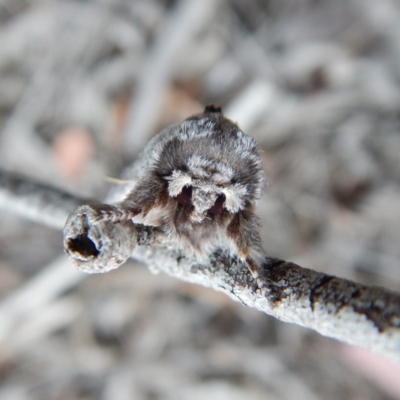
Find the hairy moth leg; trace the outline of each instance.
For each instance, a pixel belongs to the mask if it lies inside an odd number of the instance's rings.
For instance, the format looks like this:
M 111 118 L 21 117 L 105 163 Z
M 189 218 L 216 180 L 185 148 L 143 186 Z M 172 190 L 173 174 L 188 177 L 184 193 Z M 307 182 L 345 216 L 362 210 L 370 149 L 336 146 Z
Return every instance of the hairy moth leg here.
M 84 205 L 79 207 L 71 214 L 67 220 L 65 229 L 72 231 L 77 235 L 83 233 L 93 226 L 99 223 L 108 221 L 113 223 L 129 221 L 140 214 L 146 214 L 154 205 L 160 196 L 161 188 L 154 185 L 154 179 L 149 178 L 141 180 L 138 184 L 126 197 L 122 202 L 111 205 L 107 204 L 96 203 Z
M 75 219 L 80 219 L 82 225 L 90 226 L 102 222 L 109 221 L 114 223 L 119 222 L 126 221 L 130 220 L 136 216 L 141 212 L 141 209 L 137 207 L 128 207 L 122 203 L 120 204 L 111 205 L 105 204 L 90 204 L 81 206 L 76 209 L 72 215 L 73 215 Z
M 260 237 L 258 231 L 258 219 L 251 211 L 242 211 L 235 215 L 228 227 L 228 235 L 237 248 L 238 256 L 245 264 L 252 276 L 256 281 L 259 287 L 264 285 L 262 278 L 264 274 L 262 266 L 265 257 L 265 253 L 262 247 Z

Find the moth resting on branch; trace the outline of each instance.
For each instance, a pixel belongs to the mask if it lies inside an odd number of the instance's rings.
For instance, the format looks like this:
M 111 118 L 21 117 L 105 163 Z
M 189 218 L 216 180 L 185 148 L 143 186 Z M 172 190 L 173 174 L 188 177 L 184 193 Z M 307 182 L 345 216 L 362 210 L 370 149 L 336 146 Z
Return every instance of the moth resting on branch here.
M 254 214 L 254 206 L 261 195 L 265 179 L 257 144 L 254 139 L 242 132 L 237 125 L 223 115 L 220 108 L 208 105 L 203 113 L 190 117 L 180 124 L 169 127 L 154 138 L 145 148 L 135 170 L 137 183 L 122 201 L 115 205 L 95 204 L 82 206 L 68 219 L 65 230 L 65 248 L 78 267 L 86 272 L 105 272 L 122 264 L 131 254 L 136 243 L 149 243 L 143 237 L 143 230 L 150 232 L 151 241 L 156 240 L 164 245 L 178 249 L 185 255 L 196 257 L 200 262 L 206 260 L 218 249 L 223 249 L 243 261 L 256 281 L 262 274 L 262 264 L 265 257 L 258 231 L 258 220 Z M 132 225 L 129 236 L 115 244 L 112 238 L 116 232 L 107 232 L 105 221 Z M 109 225 L 114 229 L 119 229 L 114 225 Z
M 119 203 L 105 204 L 92 202 L 78 207 L 68 218 L 64 230 L 64 247 L 73 263 L 80 269 L 88 273 L 105 272 L 118 267 L 131 256 L 154 268 L 181 279 L 216 289 L 243 303 L 283 320 L 311 328 L 327 336 L 375 351 L 400 361 L 400 296 L 382 288 L 370 287 L 313 271 L 285 261 L 267 257 L 262 249 L 254 207 L 261 194 L 264 183 L 264 176 L 255 141 L 240 130 L 236 124 L 224 117 L 218 108 L 209 105 L 204 112 L 166 129 L 150 141 L 128 177 L 135 179 L 135 184 L 126 188 L 125 196 Z

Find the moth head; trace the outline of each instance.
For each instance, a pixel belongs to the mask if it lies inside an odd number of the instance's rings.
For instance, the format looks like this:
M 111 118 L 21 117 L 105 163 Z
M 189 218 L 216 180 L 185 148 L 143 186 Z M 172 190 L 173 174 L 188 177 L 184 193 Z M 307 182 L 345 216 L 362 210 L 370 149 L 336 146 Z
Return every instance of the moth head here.
M 234 214 L 244 209 L 248 202 L 248 193 L 245 185 L 240 183 L 231 181 L 228 167 L 219 165 L 215 172 L 211 174 L 200 168 L 197 159 L 197 168 L 185 169 L 176 169 L 168 178 L 168 192 L 170 197 L 176 201 L 178 207 L 183 207 L 191 210 L 190 219 L 194 222 L 200 222 L 206 217 L 211 218 L 216 215 L 225 213 Z M 189 159 L 188 165 L 191 164 Z
M 252 138 L 241 131 L 236 124 L 223 116 L 219 108 L 207 107 L 203 113 L 189 118 L 182 123 L 165 132 L 160 141 L 154 159 L 157 173 L 167 181 L 168 196 L 174 201 L 178 208 L 185 208 L 192 221 L 201 221 L 205 218 L 223 214 L 235 214 L 252 205 L 260 197 L 264 184 L 264 173 L 260 158 L 257 152 L 257 144 Z

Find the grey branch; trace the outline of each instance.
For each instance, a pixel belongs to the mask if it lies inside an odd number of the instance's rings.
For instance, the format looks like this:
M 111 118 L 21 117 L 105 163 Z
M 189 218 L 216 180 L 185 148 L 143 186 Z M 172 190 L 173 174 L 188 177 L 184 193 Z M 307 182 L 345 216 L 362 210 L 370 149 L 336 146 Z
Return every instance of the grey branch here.
M 71 194 L 42 183 L 34 182 L 18 174 L 11 173 L 0 169 L 0 206 L 1 208 L 10 210 L 27 218 L 55 228 L 62 228 L 67 217 L 77 206 L 88 202 L 89 200 L 84 198 L 80 198 Z
M 235 300 L 282 320 L 313 329 L 323 335 L 385 355 L 400 362 L 400 296 L 383 288 L 367 286 L 307 269 L 292 263 L 267 257 L 264 264 L 264 286 L 260 289 L 240 260 L 229 258 L 223 250 L 212 255 L 207 263 L 200 264 L 194 259 L 187 257 L 176 250 L 163 245 L 163 231 L 130 223 L 103 219 L 101 223 L 96 222 L 95 213 L 88 216 L 87 208 L 96 210 L 96 202 L 76 209 L 69 217 L 65 229 L 65 247 L 75 265 L 88 272 L 102 272 L 120 265 L 129 256 L 148 265 L 153 271 L 158 270 L 185 281 L 202 285 L 225 293 Z M 62 228 L 71 208 L 86 202 L 53 188 L 0 172 L 0 206 L 6 206 L 25 216 Z M 101 268 L 110 261 L 112 267 Z M 100 208 L 114 207 L 104 205 Z

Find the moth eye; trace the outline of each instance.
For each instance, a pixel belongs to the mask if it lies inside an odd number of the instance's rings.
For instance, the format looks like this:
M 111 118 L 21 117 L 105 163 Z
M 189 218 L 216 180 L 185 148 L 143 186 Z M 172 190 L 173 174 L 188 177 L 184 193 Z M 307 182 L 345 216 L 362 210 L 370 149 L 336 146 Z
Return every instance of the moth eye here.
M 192 196 L 192 187 L 190 186 L 184 186 L 181 192 L 181 193 L 176 196 L 176 199 L 179 204 L 183 206 L 188 207 L 192 205 L 192 200 L 191 202 Z
M 224 210 L 223 206 L 225 202 L 225 195 L 222 194 L 218 196 L 214 204 L 208 211 L 211 214 L 219 214 L 223 212 Z

